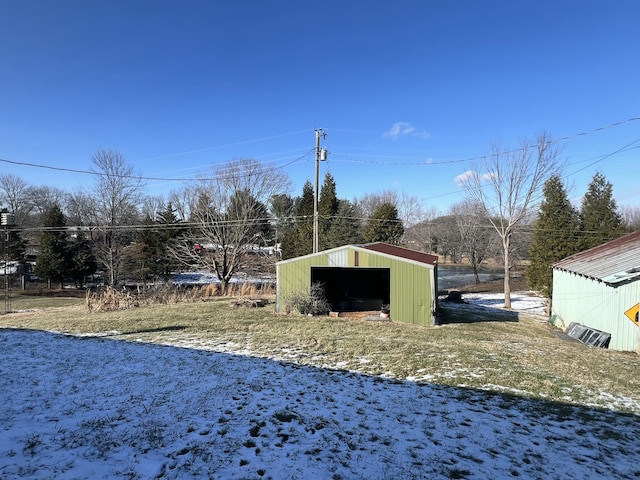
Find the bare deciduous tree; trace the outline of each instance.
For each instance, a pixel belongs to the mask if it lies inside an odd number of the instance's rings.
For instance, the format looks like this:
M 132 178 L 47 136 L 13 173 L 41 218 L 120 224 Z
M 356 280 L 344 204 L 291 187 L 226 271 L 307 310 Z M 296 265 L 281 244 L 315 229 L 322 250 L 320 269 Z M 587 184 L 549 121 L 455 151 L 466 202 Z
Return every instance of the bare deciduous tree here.
M 80 190 L 76 190 L 66 195 L 64 205 L 64 211 L 67 217 L 68 224 L 82 227 L 85 226 L 90 226 L 94 220 L 95 205 L 96 197 L 88 191 Z
M 628 206 L 620 208 L 620 212 L 623 219 L 626 225 L 633 231 L 640 230 L 640 207 L 636 206 Z
M 422 203 L 418 198 L 407 193 L 389 189 L 381 191 L 376 193 L 366 194 L 361 198 L 354 201 L 354 206 L 363 220 L 369 218 L 382 206 L 386 204 L 390 204 L 396 207 L 399 218 L 405 227 L 410 227 L 424 220 L 425 214 Z
M 157 221 L 160 215 L 165 209 L 167 202 L 165 201 L 163 196 L 159 195 L 160 196 L 145 196 L 142 202 L 141 209 L 141 214 L 143 218 L 148 218 L 153 221 Z
M 496 252 L 496 242 L 497 238 L 494 230 L 487 217 L 485 217 L 483 207 L 468 200 L 464 200 L 455 204 L 449 209 L 450 214 L 455 220 L 458 238 L 457 242 L 461 255 L 467 258 L 472 268 L 476 284 L 480 282 L 479 273 L 478 268 L 484 260 Z
M 107 281 L 109 285 L 116 285 L 119 280 L 120 257 L 122 249 L 133 239 L 133 232 L 130 226 L 138 221 L 138 213 L 137 209 L 143 193 L 144 186 L 140 176 L 135 174 L 132 166 L 127 164 L 122 154 L 116 151 L 108 150 L 100 150 L 91 158 L 94 165 L 93 171 L 97 177 L 95 185 L 91 190 L 86 192 L 87 197 L 93 197 L 92 223 L 95 228 L 92 237 L 94 242 L 96 258 L 105 270 L 108 276 Z
M 428 208 L 421 208 L 419 212 L 419 217 L 414 217 L 410 227 L 406 229 L 403 242 L 411 248 L 428 253 L 435 253 L 434 233 L 435 233 L 433 221 L 440 215 L 435 207 Z
M 62 205 L 66 194 L 62 189 L 56 187 L 44 186 L 40 186 L 38 187 L 32 187 L 30 190 L 31 202 L 34 212 L 41 216 L 46 214 L 55 205 L 59 206 Z
M 14 215 L 14 220 L 17 225 L 23 225 L 27 218 L 32 208 L 32 204 L 30 198 L 31 186 L 22 178 L 12 174 L 0 174 L 0 206 L 4 206 L 8 211 Z
M 470 200 L 474 203 L 480 205 L 491 224 L 501 239 L 504 264 L 504 285 L 505 307 L 511 308 L 510 276 L 511 262 L 510 256 L 512 236 L 530 209 L 538 204 L 541 198 L 542 186 L 553 173 L 558 173 L 562 166 L 559 157 L 559 152 L 547 133 L 538 136 L 534 142 L 523 140 L 517 150 L 503 151 L 495 143 L 492 147 L 492 152 L 479 167 L 458 177 L 459 184 L 464 187 Z
M 264 243 L 263 236 L 270 227 L 270 219 L 267 208 L 268 201 L 275 195 L 285 192 L 289 183 L 288 176 L 274 168 L 266 167 L 251 159 L 242 159 L 214 168 L 213 177 L 201 179 L 198 185 L 186 188 L 180 196 L 174 195 L 171 199 L 181 199 L 179 210 L 191 213 L 187 223 L 191 226 L 191 233 L 183 237 L 179 242 L 172 246 L 173 253 L 179 261 L 186 265 L 198 265 L 214 272 L 225 290 L 248 251 L 256 245 Z M 194 244 L 202 245 L 203 249 L 194 249 Z

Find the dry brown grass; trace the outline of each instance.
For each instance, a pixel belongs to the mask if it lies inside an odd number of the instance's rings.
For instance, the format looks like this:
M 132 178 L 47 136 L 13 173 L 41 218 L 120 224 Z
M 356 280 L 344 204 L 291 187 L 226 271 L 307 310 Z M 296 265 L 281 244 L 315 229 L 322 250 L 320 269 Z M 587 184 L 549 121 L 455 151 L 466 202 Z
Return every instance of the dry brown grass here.
M 209 300 L 216 297 L 243 297 L 241 298 L 275 295 L 273 287 L 265 287 L 259 290 L 254 283 L 234 284 L 229 285 L 225 291 L 217 284 L 210 284 L 188 288 L 170 286 L 146 290 L 135 291 L 125 290 L 117 290 L 111 287 L 107 287 L 98 291 L 87 291 L 85 305 L 90 312 L 102 312 L 118 310 L 125 310 L 135 307 L 157 304 L 171 304 Z

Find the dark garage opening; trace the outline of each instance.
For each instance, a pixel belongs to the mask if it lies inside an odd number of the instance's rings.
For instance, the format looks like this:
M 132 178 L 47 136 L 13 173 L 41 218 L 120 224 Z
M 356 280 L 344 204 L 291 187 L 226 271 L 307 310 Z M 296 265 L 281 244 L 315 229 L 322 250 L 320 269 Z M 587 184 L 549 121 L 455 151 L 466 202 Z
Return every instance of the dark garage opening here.
M 311 284 L 319 283 L 323 286 L 326 297 L 334 311 L 342 312 L 347 311 L 369 311 L 380 310 L 383 305 L 390 303 L 390 268 L 373 268 L 359 267 L 355 268 L 341 267 L 311 267 Z

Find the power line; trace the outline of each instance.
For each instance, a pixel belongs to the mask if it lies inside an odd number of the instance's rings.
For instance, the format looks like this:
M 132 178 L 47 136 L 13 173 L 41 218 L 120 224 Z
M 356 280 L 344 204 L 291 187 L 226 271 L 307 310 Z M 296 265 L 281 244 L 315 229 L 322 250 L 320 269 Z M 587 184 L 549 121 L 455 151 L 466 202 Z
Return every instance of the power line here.
M 494 155 L 506 155 L 522 151 L 522 147 L 504 151 L 458 159 L 438 161 L 424 160 L 413 162 L 389 162 L 354 159 L 355 154 L 332 152 L 333 157 L 343 158 L 350 162 L 394 166 L 436 166 L 478 161 Z M 23 162 L 0 158 L 0 162 L 15 165 L 72 173 L 99 176 L 106 176 L 107 174 L 95 171 L 44 165 L 32 162 Z M 289 133 L 222 145 L 202 149 L 156 157 L 151 157 L 150 159 L 168 158 L 188 154 L 240 145 L 309 132 L 309 130 L 303 130 Z M 636 116 L 585 131 L 551 140 L 547 143 L 554 144 L 570 140 L 575 138 L 593 134 L 639 120 L 640 116 Z M 212 178 L 166 177 L 144 176 L 131 175 L 121 177 L 152 181 L 185 182 L 220 179 L 222 177 Z M 292 161 L 273 168 L 278 169 L 285 168 L 309 155 L 314 149 L 310 151 Z
M 119 178 L 127 179 L 136 179 L 148 181 L 190 182 L 211 181 L 222 180 L 228 178 L 236 174 L 225 174 L 214 177 L 202 177 L 198 178 L 180 177 L 176 178 L 160 177 L 150 177 L 135 175 L 115 175 L 107 173 L 88 170 L 75 169 L 63 167 L 57 167 L 45 165 L 26 162 L 21 162 L 4 159 L 0 159 L 0 162 L 17 165 L 73 173 L 107 177 L 115 176 Z M 268 168 L 263 166 L 263 170 L 277 170 L 285 168 L 299 161 L 312 153 L 315 149 L 311 149 L 302 155 L 285 164 Z M 257 173 L 254 171 L 241 176 L 247 176 Z M 233 170 L 234 166 L 227 166 L 228 170 Z
M 369 156 L 366 154 L 352 154 L 336 152 L 331 152 L 333 157 L 344 158 L 353 163 L 362 163 L 378 165 L 397 166 L 433 166 L 446 165 L 476 161 L 485 159 L 497 155 L 507 155 L 522 152 L 522 147 L 509 150 L 501 151 L 492 153 L 457 159 L 436 161 L 430 160 L 423 160 L 411 162 L 391 162 L 356 159 L 351 157 L 358 156 Z M 612 128 L 624 125 L 631 122 L 640 120 L 640 116 L 636 116 L 620 121 L 581 132 L 553 139 L 546 143 L 550 145 L 565 142 L 576 138 L 593 134 Z M 387 158 L 398 158 L 390 154 Z

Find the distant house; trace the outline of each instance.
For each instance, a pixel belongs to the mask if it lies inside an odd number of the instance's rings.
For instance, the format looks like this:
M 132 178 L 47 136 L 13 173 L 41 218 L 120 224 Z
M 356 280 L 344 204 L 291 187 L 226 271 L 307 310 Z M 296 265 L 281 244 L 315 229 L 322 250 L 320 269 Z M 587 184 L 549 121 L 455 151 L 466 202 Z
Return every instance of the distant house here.
M 568 257 L 553 265 L 552 323 L 561 328 L 566 328 L 572 323 L 578 324 L 611 334 L 609 348 L 619 350 L 638 351 L 639 343 L 638 311 L 640 299 L 640 230 L 604 244 Z
M 276 311 L 286 311 L 289 296 L 300 291 L 309 291 L 312 284 L 321 283 L 333 311 L 379 311 L 384 304 L 390 306 L 390 316 L 393 320 L 422 325 L 432 325 L 435 321 L 437 302 L 437 256 L 383 243 L 373 243 L 364 245 L 347 245 L 324 251 L 278 262 L 276 266 L 277 288 Z

